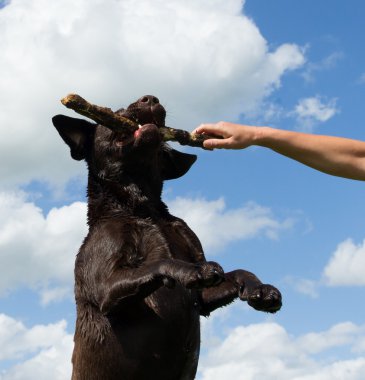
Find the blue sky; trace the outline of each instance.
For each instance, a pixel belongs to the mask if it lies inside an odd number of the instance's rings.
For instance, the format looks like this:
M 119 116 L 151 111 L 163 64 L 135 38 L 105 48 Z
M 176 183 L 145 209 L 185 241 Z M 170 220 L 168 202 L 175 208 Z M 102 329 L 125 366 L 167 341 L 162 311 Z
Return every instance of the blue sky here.
M 65 379 L 69 377 L 75 311 L 72 290 L 72 274 L 74 257 L 85 233 L 85 166 L 69 158 L 67 149 L 53 129 L 50 119 L 56 113 L 73 114 L 58 101 L 69 92 L 76 92 L 92 102 L 116 108 L 126 105 L 147 92 L 158 96 L 167 109 L 169 125 L 191 130 L 200 123 L 223 120 L 365 140 L 365 55 L 363 47 L 365 4 L 361 1 L 264 1 L 260 0 L 168 1 L 126 0 L 108 3 L 97 0 L 69 0 L 59 3 L 14 0 L 8 4 L 0 1 L 0 90 L 0 123 L 4 137 L 0 143 L 0 272 L 0 379 Z M 362 183 L 322 174 L 263 148 L 252 148 L 242 151 L 206 151 L 190 148 L 200 157 L 186 177 L 165 183 L 164 197 L 172 212 L 186 220 L 202 240 L 208 258 L 220 262 L 225 269 L 246 268 L 281 289 L 284 303 L 282 310 L 274 316 L 257 312 L 238 302 L 213 314 L 208 320 L 203 320 L 202 352 L 198 376 L 199 380 L 236 379 L 356 380 L 365 378 L 365 309 L 363 302 L 365 281 L 362 273 L 365 266 L 364 187 Z

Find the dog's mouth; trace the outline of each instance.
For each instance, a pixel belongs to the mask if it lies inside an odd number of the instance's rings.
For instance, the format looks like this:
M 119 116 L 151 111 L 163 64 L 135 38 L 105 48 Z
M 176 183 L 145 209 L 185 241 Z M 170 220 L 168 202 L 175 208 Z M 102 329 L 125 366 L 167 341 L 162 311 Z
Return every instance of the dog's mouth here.
M 157 124 L 147 123 L 143 125 L 139 125 L 137 130 L 132 133 L 120 135 L 119 134 L 115 142 L 117 147 L 123 147 L 132 145 L 136 146 L 144 144 L 150 144 L 154 142 L 160 143 L 161 139 Z

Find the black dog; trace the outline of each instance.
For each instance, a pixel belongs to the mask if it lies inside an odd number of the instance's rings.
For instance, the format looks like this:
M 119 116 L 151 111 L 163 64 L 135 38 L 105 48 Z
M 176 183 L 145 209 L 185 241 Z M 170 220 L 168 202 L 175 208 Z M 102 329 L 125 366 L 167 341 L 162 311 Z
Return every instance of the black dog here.
M 134 133 L 116 133 L 103 126 L 90 123 L 84 120 L 58 115 L 52 119 L 58 132 L 71 149 L 71 156 L 77 160 L 86 160 L 89 172 L 88 183 L 88 216 L 89 232 L 77 256 L 75 270 L 75 293 L 77 308 L 77 317 L 73 358 L 73 380 L 145 380 L 149 379 L 168 380 L 194 380 L 198 362 L 200 339 L 199 315 L 207 316 L 215 309 L 230 303 L 236 298 L 247 301 L 255 309 L 274 313 L 281 308 L 281 296 L 279 291 L 271 285 L 265 285 L 252 273 L 242 270 L 225 273 L 217 263 L 206 261 L 198 238 L 182 220 L 170 215 L 166 206 L 161 200 L 162 185 L 164 180 L 177 178 L 185 174 L 196 160 L 196 156 L 179 152 L 167 146 L 161 139 L 158 128 L 165 123 L 165 110 L 155 96 L 144 96 L 125 110 L 118 110 L 122 115 L 139 123 L 142 127 Z

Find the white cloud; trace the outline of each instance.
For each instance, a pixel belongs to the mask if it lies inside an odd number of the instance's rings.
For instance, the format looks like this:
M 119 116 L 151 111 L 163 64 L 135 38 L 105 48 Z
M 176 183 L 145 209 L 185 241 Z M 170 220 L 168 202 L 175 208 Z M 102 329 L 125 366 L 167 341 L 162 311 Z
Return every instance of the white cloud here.
M 302 129 L 310 130 L 316 123 L 322 123 L 327 121 L 332 118 L 335 114 L 339 112 L 336 104 L 338 100 L 334 99 L 326 100 L 318 96 L 313 97 L 301 99 L 295 107 L 293 114 L 297 118 L 298 126 Z
M 284 44 L 271 51 L 255 23 L 242 13 L 243 0 L 168 1 L 129 0 L 109 2 L 107 7 L 102 0 L 66 0 L 62 2 L 13 0 L 8 7 L 1 9 L 0 69 L 3 74 L 0 79 L 1 125 L 3 137 L 0 142 L 0 160 L 4 163 L 0 169 L 1 178 L 6 178 L 8 184 L 15 184 L 33 179 L 44 179 L 59 183 L 82 171 L 84 166 L 70 159 L 67 149 L 51 125 L 51 117 L 58 112 L 77 116 L 60 105 L 59 99 L 70 92 L 76 92 L 93 102 L 115 108 L 124 105 L 147 93 L 155 93 L 167 107 L 169 125 L 192 130 L 201 121 L 232 119 L 256 107 L 259 102 L 279 85 L 282 75 L 288 70 L 296 69 L 304 63 L 303 53 L 297 45 Z
M 363 270 L 365 266 L 365 240 L 360 244 L 355 244 L 351 239 L 347 239 L 339 244 L 323 270 L 321 278 L 318 280 L 313 280 L 289 276 L 284 280 L 289 284 L 297 291 L 313 298 L 318 298 L 318 288 L 324 285 L 332 287 L 337 286 L 365 286 L 365 280 Z
M 82 241 L 87 232 L 86 221 L 86 203 L 76 202 L 68 206 L 51 209 L 47 215 L 43 215 L 42 211 L 32 203 L 27 201 L 23 193 L 3 193 L 0 196 L 0 266 L 1 270 L 0 283 L 0 294 L 22 285 L 31 287 L 41 292 L 42 302 L 44 304 L 63 297 L 70 292 L 73 282 L 73 271 L 75 256 Z
M 293 222 L 289 219 L 280 222 L 273 217 L 270 209 L 258 205 L 254 203 L 248 203 L 243 207 L 236 209 L 227 209 L 223 198 L 211 201 L 200 198 L 194 199 L 178 197 L 174 200 L 167 201 L 171 213 L 185 220 L 190 227 L 198 236 L 201 241 L 205 251 L 210 252 L 218 251 L 222 249 L 228 244 L 234 241 L 251 238 L 261 234 L 271 238 L 277 238 L 279 231 L 291 227 Z
M 47 380 L 49 379 L 62 380 L 70 378 L 71 374 L 71 358 L 73 346 L 73 337 L 66 332 L 66 321 L 61 321 L 54 324 L 42 325 L 38 325 L 28 328 L 22 323 L 4 314 L 0 314 L 0 345 L 1 347 L 0 360 L 17 360 L 17 364 L 1 373 L 0 380 Z
M 314 281 L 309 279 L 301 278 L 290 276 L 289 276 L 285 278 L 285 280 L 288 284 L 294 288 L 294 290 L 298 292 L 308 296 L 312 298 L 317 298 L 319 297 L 318 288 L 320 284 L 318 281 Z
M 323 272 L 324 282 L 330 286 L 365 286 L 365 281 L 364 271 L 365 265 L 365 240 L 360 244 L 356 245 L 351 239 L 348 239 L 339 244 L 336 250 L 327 264 Z
M 40 301 L 43 306 L 45 306 L 52 302 L 56 302 L 61 300 L 65 298 L 70 298 L 71 293 L 72 294 L 71 290 L 71 286 L 57 286 L 59 287 L 45 288 L 40 289 L 40 295 L 41 299 Z
M 240 326 L 231 330 L 219 345 L 215 345 L 209 349 L 207 354 L 201 357 L 198 380 L 218 380 L 226 378 L 252 380 L 278 379 L 283 380 L 359 380 L 365 377 L 365 357 L 354 354 L 350 359 L 344 360 L 336 356 L 331 349 L 338 347 L 351 351 L 365 335 L 365 326 L 358 326 L 351 323 L 340 323 L 323 332 L 306 334 L 298 337 L 294 337 L 278 324 L 273 322 Z
M 344 322 L 332 326 L 329 330 L 318 333 L 309 333 L 297 339 L 297 343 L 300 348 L 306 352 L 313 354 L 317 354 L 329 349 L 346 345 L 352 345 L 358 341 L 359 335 L 363 336 L 365 332 L 365 327 L 363 326 L 360 327 L 351 322 Z
M 40 349 L 40 348 L 50 346 L 63 337 L 65 333 L 66 324 L 65 320 L 55 324 L 46 325 L 37 325 L 29 329 L 26 328 L 23 323 L 12 318 L 4 314 L 0 314 L 0 340 L 2 349 L 0 355 L 0 360 L 7 360 L 21 357 L 28 353 L 33 353 Z

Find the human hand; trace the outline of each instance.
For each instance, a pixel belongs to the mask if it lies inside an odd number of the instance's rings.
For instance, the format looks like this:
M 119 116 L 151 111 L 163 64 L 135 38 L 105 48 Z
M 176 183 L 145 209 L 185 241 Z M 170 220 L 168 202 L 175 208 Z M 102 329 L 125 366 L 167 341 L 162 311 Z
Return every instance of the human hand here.
M 217 138 L 210 138 L 205 140 L 203 144 L 205 148 L 210 149 L 220 148 L 231 149 L 242 149 L 246 148 L 254 143 L 258 129 L 257 127 L 250 126 L 237 124 L 226 122 L 219 122 L 215 124 L 202 124 L 191 133 L 200 134 L 207 134 L 217 136 Z

